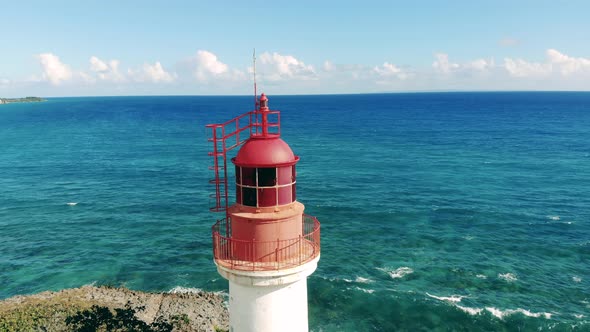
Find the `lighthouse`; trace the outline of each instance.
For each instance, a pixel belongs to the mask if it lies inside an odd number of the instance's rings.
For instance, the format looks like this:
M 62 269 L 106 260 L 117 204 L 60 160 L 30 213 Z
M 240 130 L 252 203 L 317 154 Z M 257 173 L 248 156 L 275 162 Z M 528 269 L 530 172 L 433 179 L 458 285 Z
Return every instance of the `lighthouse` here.
M 211 210 L 215 212 L 225 212 L 225 218 L 218 220 L 212 228 L 214 262 L 220 275 L 229 281 L 229 299 L 230 331 L 238 332 L 295 331 L 308 331 L 307 288 L 307 277 L 315 271 L 320 257 L 320 225 L 317 218 L 304 214 L 304 205 L 296 200 L 296 165 L 300 159 L 280 136 L 280 111 L 269 110 L 267 97 L 263 94 L 255 100 L 255 110 L 243 114 L 224 123 L 206 125 L 212 131 L 209 141 L 213 143 L 213 151 L 209 153 L 213 160 L 212 170 L 215 176 L 210 182 L 215 188 Z M 239 149 L 231 161 L 234 165 L 235 175 L 228 178 L 228 154 L 235 149 Z M 235 203 L 230 205 L 229 201 L 232 196 L 228 188 L 229 183 L 235 190 Z

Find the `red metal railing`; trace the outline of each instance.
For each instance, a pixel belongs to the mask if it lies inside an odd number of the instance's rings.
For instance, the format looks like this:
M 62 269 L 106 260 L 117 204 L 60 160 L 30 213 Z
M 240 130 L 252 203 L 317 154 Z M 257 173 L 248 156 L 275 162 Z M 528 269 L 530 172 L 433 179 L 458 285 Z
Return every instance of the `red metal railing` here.
M 262 126 L 262 117 L 264 112 L 267 116 L 276 116 L 276 121 L 268 121 L 266 126 L 270 129 L 269 134 L 273 135 L 280 136 L 280 111 L 265 111 L 255 110 L 243 114 L 223 123 L 217 124 L 209 124 L 205 127 L 211 129 L 211 135 L 207 140 L 213 143 L 213 150 L 207 154 L 213 158 L 213 165 L 208 168 L 214 171 L 214 178 L 208 181 L 214 186 L 215 193 L 210 196 L 214 201 L 210 206 L 210 210 L 214 212 L 221 212 L 226 211 L 229 205 L 228 198 L 228 184 L 227 153 L 242 144 L 253 135 L 261 135 L 263 131 Z
M 236 270 L 256 271 L 277 270 L 295 267 L 311 261 L 320 254 L 320 224 L 316 217 L 303 214 L 302 234 L 297 238 L 272 241 L 240 240 L 231 237 L 231 221 L 227 219 L 219 220 L 212 228 L 214 256 L 217 264 Z

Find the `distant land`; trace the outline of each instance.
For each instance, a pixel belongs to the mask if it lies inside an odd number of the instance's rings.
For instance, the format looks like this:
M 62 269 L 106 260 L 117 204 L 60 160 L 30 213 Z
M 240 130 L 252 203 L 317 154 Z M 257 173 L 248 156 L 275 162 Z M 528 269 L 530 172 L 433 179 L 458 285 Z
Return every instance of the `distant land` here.
M 23 98 L 0 98 L 0 104 L 17 103 L 36 102 L 40 102 L 45 101 L 45 99 L 38 97 L 25 97 Z

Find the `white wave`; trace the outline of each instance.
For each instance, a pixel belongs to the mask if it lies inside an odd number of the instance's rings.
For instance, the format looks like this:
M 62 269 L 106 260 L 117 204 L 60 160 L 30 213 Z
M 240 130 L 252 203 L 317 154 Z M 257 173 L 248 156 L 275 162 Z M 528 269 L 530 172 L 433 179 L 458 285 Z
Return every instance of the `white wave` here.
M 518 280 L 517 276 L 516 275 L 511 273 L 507 273 L 501 274 L 499 272 L 498 277 L 498 278 L 502 279 L 508 282 L 514 282 Z
M 585 317 L 585 315 L 581 314 L 574 314 L 574 317 L 578 319 L 581 319 Z
M 469 235 L 465 236 L 462 238 L 468 241 L 470 241 L 474 239 L 476 237 Z
M 510 309 L 502 310 L 497 308 L 491 307 L 485 307 L 485 311 L 486 310 L 499 319 L 503 319 L 510 315 L 519 313 L 524 315 L 528 317 L 532 317 L 537 318 L 542 317 L 546 319 L 551 319 L 553 313 L 543 312 L 539 312 L 535 313 L 525 309 L 520 308 L 516 309 Z M 480 308 L 475 308 L 465 307 L 458 304 L 463 298 L 467 298 L 467 296 L 463 296 L 453 295 L 449 297 L 440 297 L 425 293 L 429 296 L 436 299 L 449 302 L 457 308 L 471 315 L 477 315 L 481 313 L 484 309 Z
M 353 282 L 351 279 L 343 278 L 332 277 L 320 276 L 316 276 L 324 280 L 326 280 L 330 282 L 336 282 L 343 281 L 348 283 L 352 283 Z
M 68 206 L 75 206 L 79 203 L 77 202 L 70 202 L 66 203 Z
M 365 293 L 371 294 L 375 292 L 375 290 L 373 289 L 366 289 L 359 287 L 355 286 L 354 289 L 357 290 L 361 291 Z
M 492 307 L 486 307 L 485 309 L 488 311 L 494 316 L 500 319 L 502 319 L 507 316 L 517 313 L 520 313 L 528 317 L 532 317 L 536 318 L 543 317 L 546 319 L 551 319 L 552 315 L 553 314 L 545 312 L 541 313 L 534 313 L 528 310 L 520 308 L 516 309 L 507 309 L 503 311 L 499 309 Z
M 168 291 L 168 293 L 175 294 L 191 294 L 189 293 L 196 294 L 202 292 L 203 292 L 203 290 L 198 288 L 184 287 L 181 286 L 177 286 Z
M 390 275 L 391 278 L 395 279 L 402 278 L 414 272 L 414 270 L 408 267 L 400 267 L 394 270 L 393 270 L 386 268 L 376 268 Z
M 357 276 L 354 280 L 346 278 L 331 277 L 319 276 L 318 277 L 328 281 L 333 282 L 343 281 L 347 283 L 369 283 L 374 281 L 368 278 L 365 278 Z
M 476 315 L 480 314 L 483 310 L 482 308 L 474 308 L 464 307 L 459 305 L 455 305 L 457 308 L 471 315 Z
M 226 302 L 229 298 L 229 293 L 225 291 L 217 291 L 212 293 L 220 295 L 226 299 Z
M 492 315 L 501 319 L 502 319 L 505 313 L 498 309 L 491 307 L 486 307 L 486 310 L 490 312 Z
M 371 283 L 374 281 L 372 280 L 371 279 L 358 276 L 357 276 L 355 280 L 355 282 L 360 283 Z
M 554 215 L 548 215 L 547 218 L 551 220 L 556 221 L 560 220 L 560 216 Z
M 374 281 L 370 279 L 358 276 L 354 279 L 355 280 L 344 278 L 340 279 L 336 278 L 332 278 L 330 281 L 342 280 L 343 281 L 349 283 L 370 283 Z
M 456 295 L 452 295 L 448 297 L 441 297 L 426 293 L 429 297 L 442 301 L 446 301 L 456 303 L 461 302 L 462 299 L 468 297 L 466 296 Z
M 573 276 L 572 279 L 574 282 L 578 283 L 582 281 L 582 278 L 578 276 Z
M 487 276 L 483 274 L 477 274 L 476 277 L 480 279 L 487 279 Z

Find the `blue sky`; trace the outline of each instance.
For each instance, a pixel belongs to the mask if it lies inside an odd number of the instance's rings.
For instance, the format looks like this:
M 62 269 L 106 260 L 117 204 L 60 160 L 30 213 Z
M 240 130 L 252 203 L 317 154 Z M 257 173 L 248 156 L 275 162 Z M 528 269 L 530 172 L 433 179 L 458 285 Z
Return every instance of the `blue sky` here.
M 590 1 L 379 1 L 299 1 L 295 2 L 267 1 L 230 2 L 195 1 L 23 1 L 4 3 L 0 8 L 0 96 L 40 95 L 44 96 L 210 94 L 251 94 L 252 49 L 256 47 L 258 79 L 261 89 L 271 94 L 348 93 L 413 91 L 500 90 L 590 90 Z

